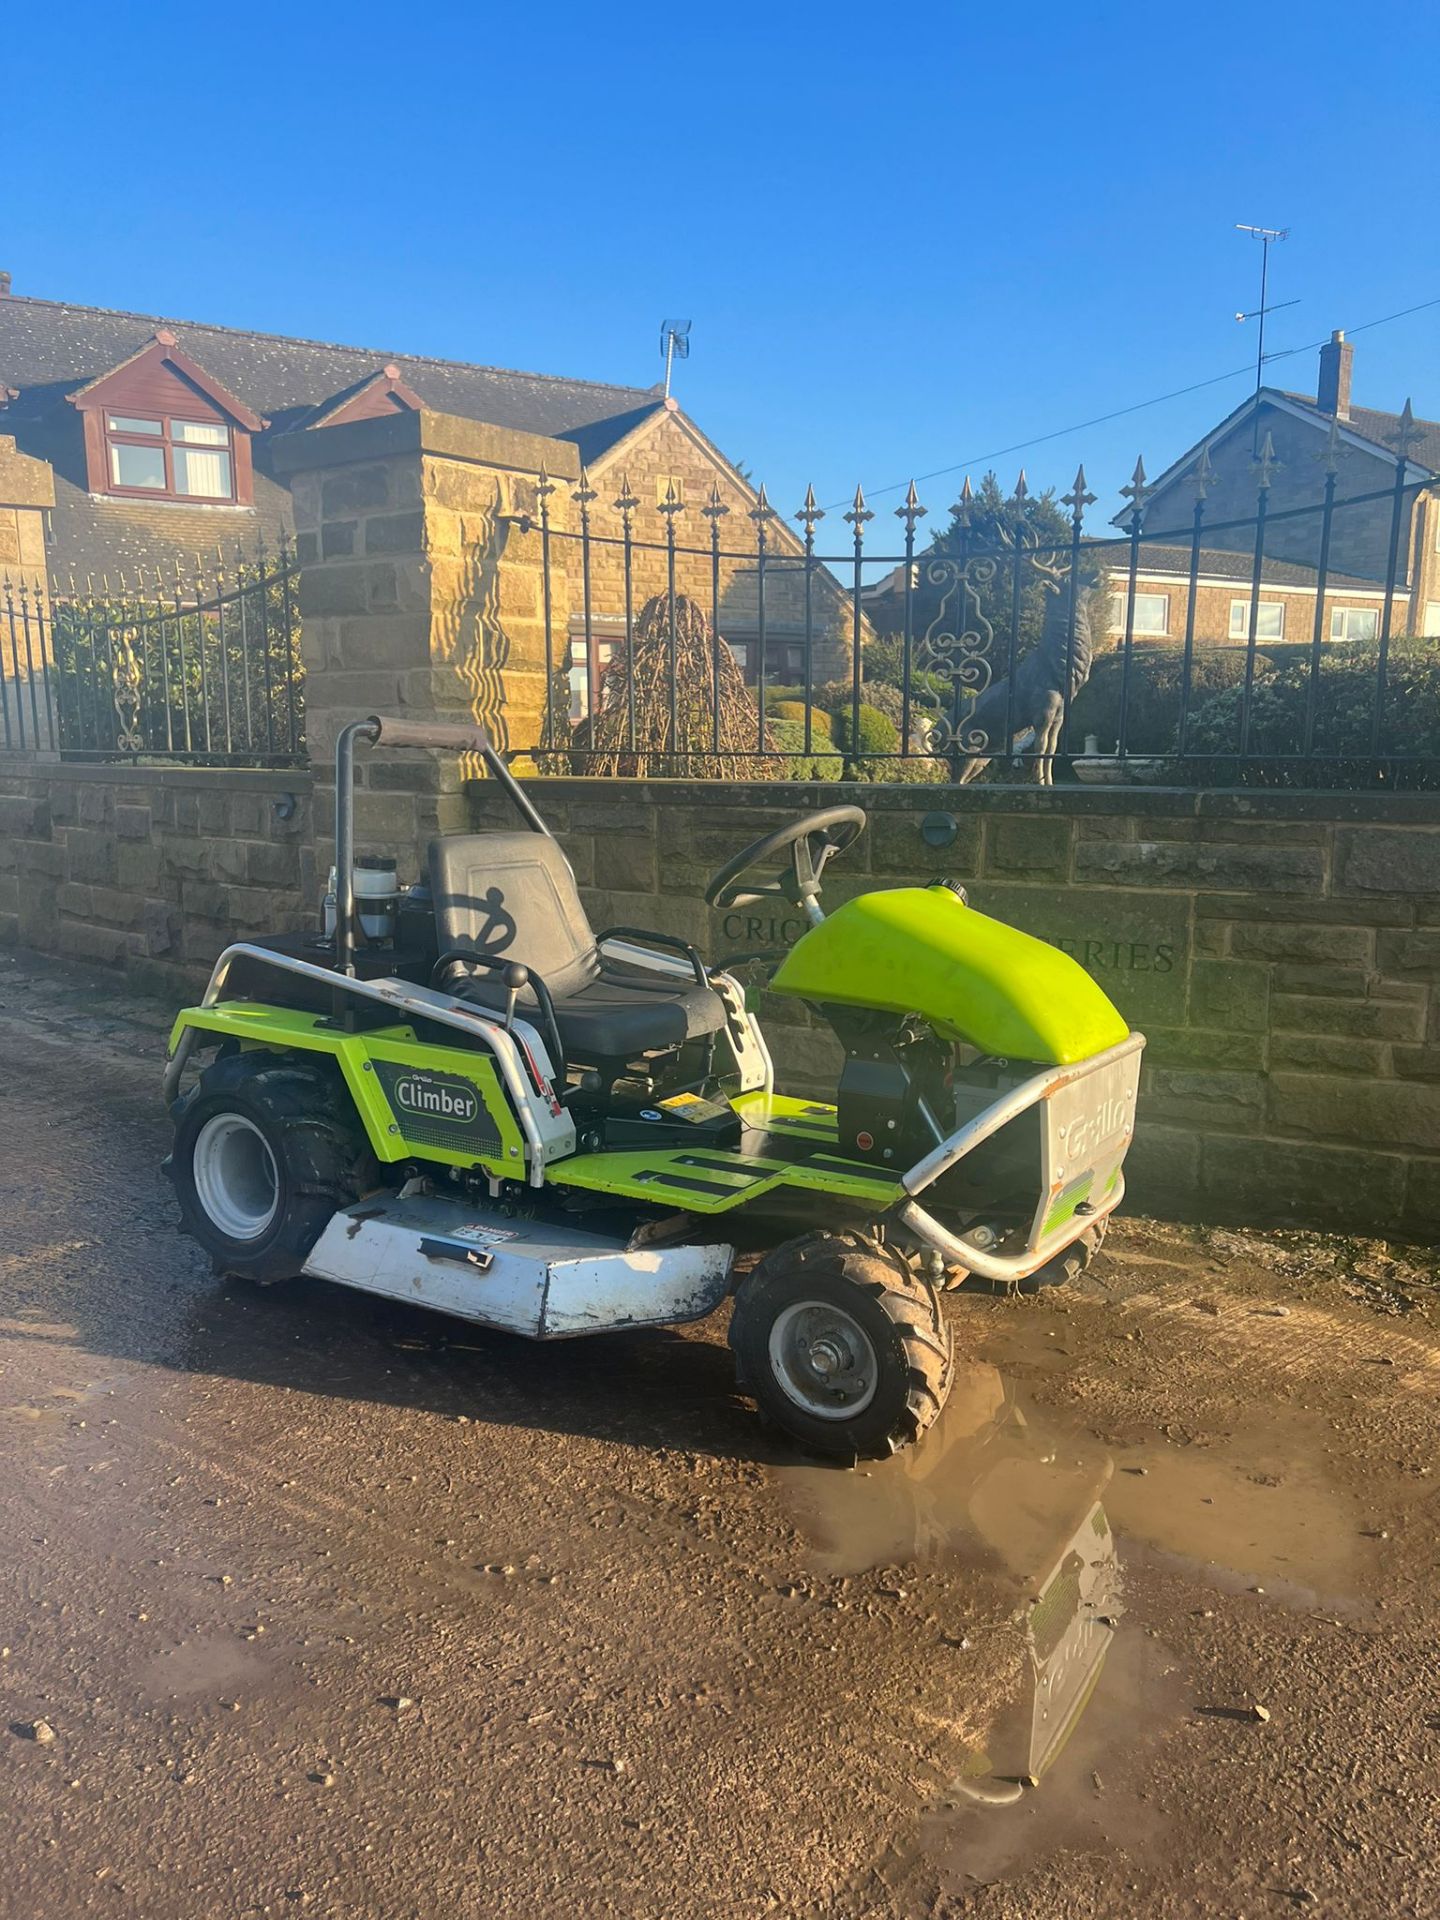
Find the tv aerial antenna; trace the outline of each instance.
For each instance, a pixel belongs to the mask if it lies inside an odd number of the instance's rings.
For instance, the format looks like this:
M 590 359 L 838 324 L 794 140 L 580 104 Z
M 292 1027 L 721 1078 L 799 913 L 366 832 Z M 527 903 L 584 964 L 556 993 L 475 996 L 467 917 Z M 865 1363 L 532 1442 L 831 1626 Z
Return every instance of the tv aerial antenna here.
M 660 351 L 665 361 L 664 394 L 667 400 L 670 396 L 672 367 L 675 359 L 688 359 L 690 351 L 689 337 L 692 323 L 690 319 L 667 319 L 661 322 Z
M 1236 322 L 1259 320 L 1253 410 L 1253 451 L 1258 448 L 1259 396 L 1263 377 L 1265 326 L 1267 314 L 1299 303 L 1298 298 L 1273 304 L 1268 303 L 1268 260 L 1271 247 L 1289 238 L 1289 229 L 1273 229 L 1262 226 L 1236 223 L 1236 230 L 1246 233 L 1262 243 L 1262 259 L 1259 305 L 1253 310 L 1236 312 Z

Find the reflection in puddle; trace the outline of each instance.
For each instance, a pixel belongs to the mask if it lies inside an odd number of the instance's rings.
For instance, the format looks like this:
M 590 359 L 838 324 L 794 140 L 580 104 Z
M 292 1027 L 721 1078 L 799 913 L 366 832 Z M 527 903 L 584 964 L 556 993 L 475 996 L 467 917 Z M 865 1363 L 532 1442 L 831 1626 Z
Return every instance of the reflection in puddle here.
M 1014 1799 L 1023 1782 L 1038 1780 L 1062 1747 L 1096 1685 L 1120 1610 L 1119 1564 L 1101 1496 L 1112 1471 L 1104 1449 L 1050 1429 L 1021 1411 L 995 1367 L 976 1364 L 960 1369 L 946 1409 L 923 1444 L 853 1474 L 806 1466 L 783 1470 L 782 1478 L 815 1549 L 817 1569 L 837 1575 L 922 1562 L 959 1565 L 973 1572 L 974 1595 L 984 1597 L 977 1633 L 1009 1628 L 1019 1658 L 1006 1661 L 982 1756 L 977 1753 L 972 1778 L 956 1790 L 987 1799 Z
M 923 1581 L 948 1644 L 964 1649 L 967 1759 L 890 1860 L 901 1872 L 921 1861 L 955 1887 L 1005 1879 L 1058 1850 L 1121 1847 L 1133 1856 L 1164 1847 L 1163 1821 L 1149 1798 L 1141 1749 L 1194 1708 L 1183 1676 L 1152 1628 L 1117 1634 L 1121 1586 L 1117 1535 L 1130 1568 L 1156 1567 L 1194 1582 L 1198 1598 L 1229 1591 L 1300 1611 L 1355 1612 L 1370 1589 L 1377 1532 L 1354 1496 L 1332 1482 L 1325 1461 L 1326 1435 L 1300 1410 L 1265 1410 L 1220 1437 L 1183 1432 L 1106 1449 L 1097 1439 L 1025 1406 L 996 1367 L 962 1367 L 945 1411 L 925 1442 L 881 1464 L 851 1472 L 803 1465 L 781 1470 L 781 1483 L 810 1544 L 815 1571 L 843 1577 L 880 1569 L 881 1593 Z

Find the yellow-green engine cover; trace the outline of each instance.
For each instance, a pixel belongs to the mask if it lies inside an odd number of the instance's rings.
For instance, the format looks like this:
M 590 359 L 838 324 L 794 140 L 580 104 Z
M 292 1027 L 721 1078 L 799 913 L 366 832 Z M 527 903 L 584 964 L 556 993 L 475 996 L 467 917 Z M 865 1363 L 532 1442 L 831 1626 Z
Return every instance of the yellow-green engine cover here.
M 798 940 L 773 979 L 772 990 L 809 1001 L 918 1014 L 946 1038 L 961 1040 L 990 1055 L 1045 1064 L 1069 1064 L 1123 1040 L 1130 1029 L 1110 1000 L 1078 963 L 1057 948 L 970 908 L 947 886 L 874 891 L 847 902 Z

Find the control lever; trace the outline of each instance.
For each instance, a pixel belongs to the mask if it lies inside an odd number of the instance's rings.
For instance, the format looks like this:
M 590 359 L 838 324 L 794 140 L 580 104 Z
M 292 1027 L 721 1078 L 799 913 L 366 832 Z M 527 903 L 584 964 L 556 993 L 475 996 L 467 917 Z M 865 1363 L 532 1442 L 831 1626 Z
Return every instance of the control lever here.
M 529 983 L 528 969 L 519 963 L 512 963 L 505 967 L 502 977 L 506 992 L 504 1027 L 507 1032 L 512 1031 L 519 994 Z

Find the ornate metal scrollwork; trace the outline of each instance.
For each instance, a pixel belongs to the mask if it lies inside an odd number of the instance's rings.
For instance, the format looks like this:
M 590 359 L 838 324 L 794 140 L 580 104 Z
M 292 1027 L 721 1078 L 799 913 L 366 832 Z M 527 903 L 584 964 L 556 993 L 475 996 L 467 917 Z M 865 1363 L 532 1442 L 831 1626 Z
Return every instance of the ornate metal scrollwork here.
M 143 692 L 143 669 L 133 643 L 132 631 L 127 629 L 111 629 L 111 646 L 113 685 L 113 704 L 118 720 L 116 743 L 120 751 L 139 754 L 145 743 L 138 723 Z
M 1040 535 L 1026 520 L 1013 527 L 1001 525 L 995 531 L 998 545 L 987 552 L 972 552 L 965 556 L 935 555 L 924 561 L 922 583 L 943 589 L 935 617 L 914 644 L 912 706 L 921 714 L 920 729 L 923 750 L 934 755 L 983 756 L 998 750 L 991 742 L 988 730 L 974 721 L 980 698 L 993 684 L 1002 689 L 1011 661 L 996 663 L 994 626 L 983 610 L 980 591 L 993 583 L 1002 566 L 1021 569 L 1020 579 L 1040 583 L 1048 594 L 1058 593 L 1069 572 L 1068 560 L 1050 550 L 1042 554 Z M 1018 610 L 1020 594 L 1017 588 L 1011 603 L 1012 619 Z M 937 679 L 946 684 L 943 695 L 933 684 Z M 1016 498 L 1023 498 L 1023 476 Z
M 976 739 L 964 726 L 968 705 L 986 689 L 993 677 L 994 627 L 982 610 L 979 589 L 994 580 L 998 565 L 993 557 L 933 555 L 922 563 L 922 580 L 926 587 L 942 589 L 936 614 L 914 644 L 912 704 L 917 713 L 924 752 L 932 754 L 982 752 L 987 744 L 983 733 Z M 933 683 L 943 681 L 947 690 L 944 697 Z

